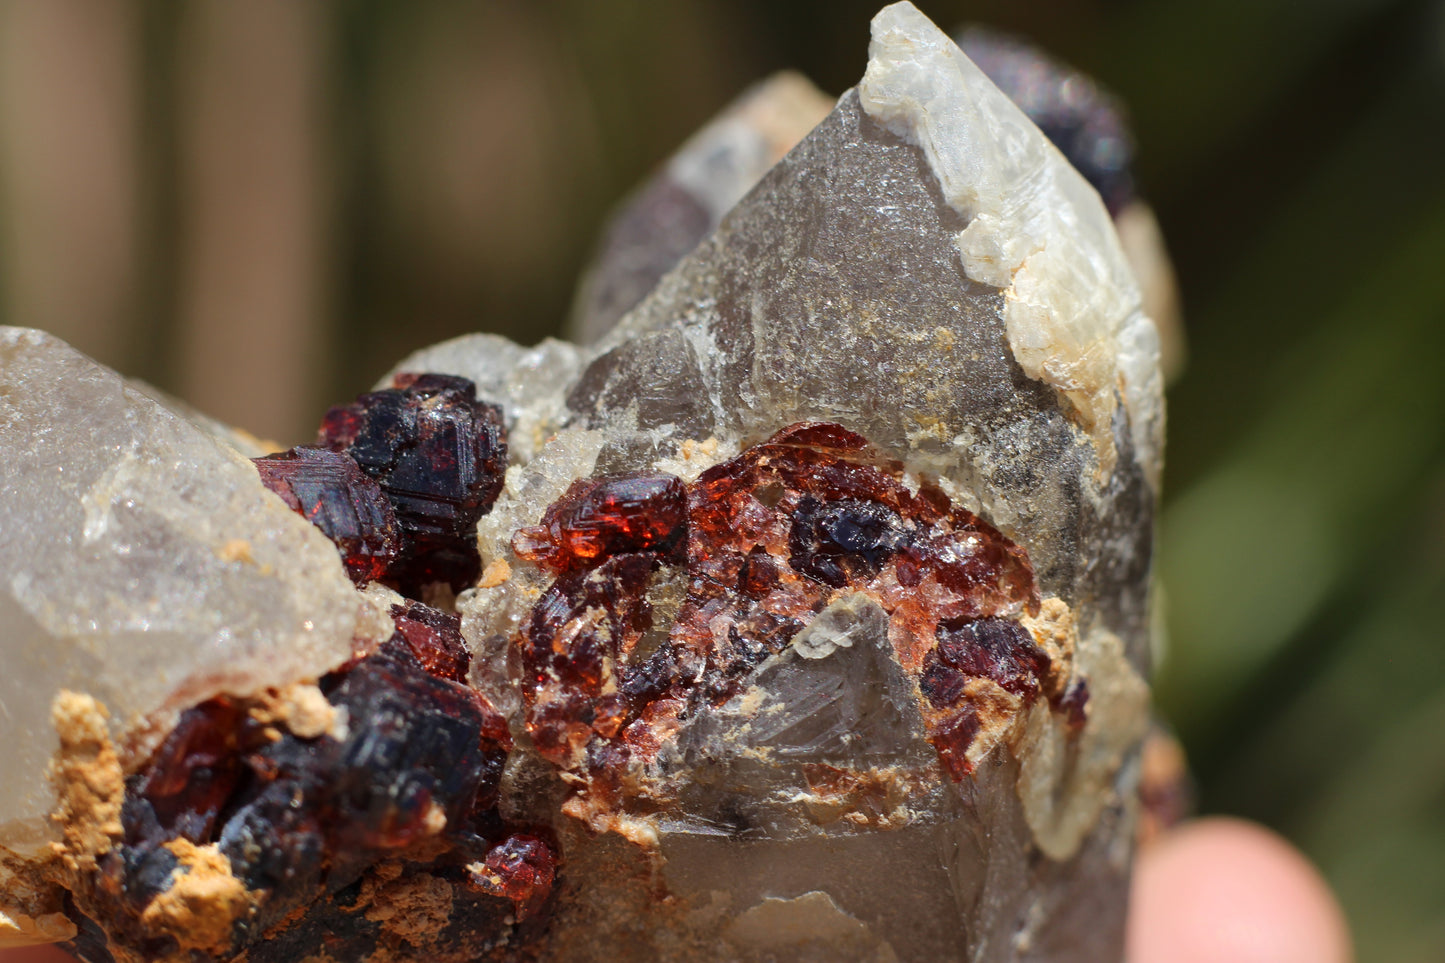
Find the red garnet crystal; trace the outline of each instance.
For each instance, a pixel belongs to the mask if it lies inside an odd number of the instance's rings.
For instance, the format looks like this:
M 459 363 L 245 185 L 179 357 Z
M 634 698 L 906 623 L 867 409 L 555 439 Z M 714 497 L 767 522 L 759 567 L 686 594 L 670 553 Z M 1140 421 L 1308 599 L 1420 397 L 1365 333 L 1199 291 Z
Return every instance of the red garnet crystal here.
M 126 783 L 122 841 L 106 856 L 100 893 L 117 921 L 175 885 L 177 840 L 217 848 L 246 889 L 257 896 L 258 913 L 232 934 L 232 949 L 262 963 L 299 959 L 298 946 L 325 945 L 341 959 L 370 958 L 385 941 L 374 922 L 351 912 L 357 893 L 383 886 L 397 877 L 386 861 L 416 845 L 450 853 L 430 870 L 473 892 L 450 910 L 475 929 L 474 939 L 484 942 L 508 931 L 507 914 L 535 913 L 551 893 L 556 859 L 546 843 L 533 835 L 514 835 L 496 813 L 497 789 L 511 742 L 505 720 L 483 696 L 460 681 L 466 661 L 454 617 L 414 602 L 395 608 L 397 633 L 377 651 L 319 680 L 312 707 L 335 720 L 325 732 L 301 725 L 265 701 L 217 697 L 186 710 L 164 742 Z M 303 906 L 313 921 L 332 921 L 324 935 L 293 921 Z M 166 957 L 167 943 L 136 937 L 150 959 Z M 486 880 L 475 880 L 468 863 L 485 871 Z
M 461 634 L 459 617 L 413 601 L 392 607 L 392 615 L 399 635 L 419 662 L 430 674 L 465 684 L 471 659 Z
M 474 536 L 477 520 L 488 511 L 501 490 L 507 462 L 506 433 L 500 408 L 477 400 L 473 383 L 465 378 L 434 374 L 397 375 L 391 388 L 363 395 L 350 405 L 333 408 L 324 418 L 318 441 L 323 447 L 349 455 L 381 488 L 391 502 L 405 538 L 402 555 L 390 573 L 407 595 L 415 595 L 428 583 L 443 582 L 458 590 L 474 582 L 480 569 Z
M 542 756 L 584 776 L 584 793 L 598 804 L 610 804 L 634 767 L 656 757 L 659 733 L 681 718 L 734 697 L 761 663 L 780 655 L 842 592 L 867 593 L 894 622 L 891 636 L 902 668 L 917 674 L 925 699 L 924 726 L 949 775 L 960 780 L 973 770 L 967 754 L 980 730 L 1000 720 L 981 717 L 966 695 L 984 679 L 1028 705 L 1059 671 L 1017 619 L 1040 608 L 1038 589 L 1025 551 L 927 483 L 913 492 L 903 481 L 900 467 L 883 459 L 864 438 L 834 423 L 800 423 L 706 471 L 690 486 L 671 476 L 616 477 L 579 481 L 545 511 L 540 525 L 519 531 L 512 542 L 518 554 L 558 574 L 534 605 L 518 644 L 529 733 Z M 642 642 L 654 623 L 648 585 L 668 569 L 685 577 L 686 592 L 666 638 Z
M 523 557 L 558 572 L 590 567 L 612 556 L 630 552 L 647 552 L 665 556 L 682 547 L 686 532 L 687 498 L 685 489 L 678 478 L 663 475 L 585 479 L 575 482 L 558 502 L 549 507 L 538 526 L 519 531 L 513 541 L 514 549 Z
M 311 447 L 301 447 L 253 460 L 264 484 L 315 525 L 338 547 L 350 578 L 359 586 L 383 577 L 402 549 L 402 533 L 392 506 L 378 484 L 360 470 L 356 462 L 342 453 Z
M 519 918 L 525 918 L 535 913 L 551 893 L 556 873 L 556 858 L 548 845 L 534 836 L 514 833 L 489 850 L 483 860 L 468 866 L 469 882 L 477 891 L 512 900 Z

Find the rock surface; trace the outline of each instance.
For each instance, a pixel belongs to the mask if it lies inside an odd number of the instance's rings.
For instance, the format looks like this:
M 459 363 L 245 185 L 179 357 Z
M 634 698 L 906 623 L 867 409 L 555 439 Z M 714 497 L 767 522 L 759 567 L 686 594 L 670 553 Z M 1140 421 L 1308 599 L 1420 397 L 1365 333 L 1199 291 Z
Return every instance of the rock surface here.
M 727 212 L 709 236 L 677 262 L 595 347 L 521 347 L 480 334 L 418 352 L 383 379 L 382 388 L 467 379 L 510 438 L 504 482 L 476 526 L 480 577 L 458 596 L 387 575 L 358 594 L 333 547 L 232 452 L 50 339 L 28 331 L 5 334 L 0 440 L 10 452 L 4 510 L 62 536 L 42 551 L 0 529 L 0 558 L 24 574 L 0 600 L 33 621 L 3 635 L 9 660 L 50 644 L 100 661 L 28 663 L 16 677 L 42 681 L 20 706 L 34 784 L 28 803 L 0 798 L 0 816 L 42 814 L 40 767 L 56 743 L 37 731 L 57 686 L 79 690 L 57 701 L 60 846 L 53 858 L 0 859 L 9 907 L 49 935 L 75 926 L 71 946 L 88 959 L 354 959 L 1107 961 L 1118 959 L 1134 821 L 1138 745 L 1147 720 L 1148 578 L 1163 415 L 1154 336 L 1102 201 L 1030 122 L 924 17 L 905 2 L 880 12 L 865 80 Z M 145 742 L 130 721 L 167 708 L 186 712 Z M 592 277 L 636 283 L 637 271 L 606 253 Z M 400 418 L 384 434 L 402 451 L 413 433 Z M 164 632 L 135 618 L 169 612 Z M 58 402 L 35 385 L 64 383 Z

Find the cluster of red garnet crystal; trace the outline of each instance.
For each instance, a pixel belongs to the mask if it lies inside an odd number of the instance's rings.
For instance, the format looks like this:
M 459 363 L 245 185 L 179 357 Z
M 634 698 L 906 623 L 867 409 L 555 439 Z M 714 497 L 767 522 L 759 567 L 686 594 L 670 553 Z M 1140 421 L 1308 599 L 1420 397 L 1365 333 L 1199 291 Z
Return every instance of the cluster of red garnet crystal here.
M 1017 618 L 1038 612 L 1039 596 L 1026 552 L 930 484 L 907 485 L 900 465 L 882 459 L 862 437 L 835 424 L 796 424 L 703 473 L 690 485 L 670 476 L 629 476 L 578 481 L 546 512 L 539 525 L 518 532 L 512 542 L 516 553 L 557 575 L 534 606 L 519 641 L 528 729 L 539 753 L 585 778 L 585 793 L 604 804 L 617 802 L 687 719 L 736 695 L 762 661 L 781 652 L 829 602 L 845 592 L 864 592 L 888 611 L 895 657 L 919 682 L 927 731 L 946 769 L 956 780 L 973 771 L 966 752 L 980 728 L 980 709 L 968 695 L 971 680 L 986 679 L 1028 703 L 1043 694 L 1053 703 L 1064 703 L 1058 672 Z M 653 590 L 668 579 L 686 584 L 673 624 L 654 628 Z
M 155 958 L 175 949 L 138 926 L 117 934 L 115 921 L 138 920 L 146 905 L 171 885 L 179 862 L 170 845 L 179 839 L 216 846 L 257 904 L 257 913 L 235 926 L 233 949 L 257 963 L 298 959 L 324 950 L 336 959 L 361 959 L 388 945 L 388 935 L 356 905 L 378 865 L 427 847 L 428 855 L 401 871 L 448 879 L 455 897 L 449 916 L 474 950 L 504 939 L 516 922 L 536 914 L 551 893 L 556 871 L 555 846 L 537 832 L 505 824 L 496 811 L 498 784 L 511 742 L 505 718 L 465 681 L 471 660 L 454 615 L 411 601 L 393 607 L 395 635 L 377 651 L 324 677 L 317 685 L 339 720 L 328 732 L 296 734 L 265 702 L 221 696 L 190 708 L 143 767 L 128 779 L 122 817 L 124 837 L 101 861 L 95 888 L 113 928 L 109 936 Z M 102 946 L 76 945 L 84 959 L 105 959 Z
M 254 963 L 279 963 L 324 953 L 335 959 L 362 959 L 389 952 L 410 958 L 477 959 L 493 945 L 517 945 L 552 893 L 558 857 L 546 831 L 506 824 L 496 810 L 498 785 L 512 743 L 505 718 L 467 682 L 471 659 L 457 616 L 412 600 L 392 607 L 395 632 L 381 648 L 326 675 L 317 685 L 336 721 L 325 733 L 291 725 L 273 700 L 218 696 L 184 711 L 163 743 L 127 782 L 122 814 L 123 838 L 98 864 L 91 907 L 109 927 L 85 926 L 72 947 L 85 960 L 109 960 L 116 941 L 151 959 L 175 952 L 174 942 L 141 925 L 146 906 L 173 885 L 178 870 L 177 841 L 216 846 L 254 901 L 255 911 L 233 926 L 232 949 Z M 318 444 L 255 460 L 263 482 L 332 539 L 357 585 L 382 579 L 415 598 L 431 582 L 462 588 L 477 579 L 476 521 L 497 498 L 506 464 L 506 440 L 499 408 L 477 401 L 471 381 L 440 375 L 403 375 L 392 386 L 327 413 Z M 383 885 L 402 886 L 416 874 L 446 881 L 453 895 L 447 930 L 434 947 L 397 945 L 399 937 L 363 912 L 365 893 Z
M 264 483 L 326 534 L 337 545 L 351 578 L 359 585 L 382 579 L 414 598 L 429 584 L 446 583 L 455 591 L 474 583 L 480 570 L 475 540 L 476 523 L 500 494 L 507 461 L 506 434 L 499 407 L 477 400 L 473 383 L 463 378 L 433 374 L 397 375 L 390 388 L 360 396 L 353 404 L 332 408 L 324 418 L 316 444 L 254 460 Z

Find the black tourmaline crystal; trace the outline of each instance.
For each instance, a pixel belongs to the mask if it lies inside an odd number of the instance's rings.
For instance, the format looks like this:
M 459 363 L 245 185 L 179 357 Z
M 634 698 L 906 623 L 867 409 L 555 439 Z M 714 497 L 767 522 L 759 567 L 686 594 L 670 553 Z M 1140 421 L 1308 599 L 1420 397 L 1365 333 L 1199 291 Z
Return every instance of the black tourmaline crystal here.
M 391 502 L 405 538 L 403 553 L 389 574 L 411 596 L 430 583 L 443 582 L 458 590 L 475 581 L 480 566 L 474 539 L 476 523 L 500 494 L 507 462 L 506 432 L 499 407 L 477 400 L 474 385 L 467 379 L 434 374 L 409 374 L 396 377 L 391 388 L 362 395 L 353 404 L 331 408 L 324 420 L 317 440 L 322 447 L 349 455 L 378 484 Z

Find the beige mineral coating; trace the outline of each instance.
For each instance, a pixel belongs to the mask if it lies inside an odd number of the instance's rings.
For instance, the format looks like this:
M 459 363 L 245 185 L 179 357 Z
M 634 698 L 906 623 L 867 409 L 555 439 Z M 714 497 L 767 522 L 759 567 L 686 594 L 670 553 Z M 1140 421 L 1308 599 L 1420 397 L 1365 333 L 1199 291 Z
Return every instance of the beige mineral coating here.
M 170 957 L 177 961 L 191 959 L 189 951 L 225 955 L 230 945 L 232 926 L 251 912 L 251 898 L 243 883 L 233 875 L 230 860 L 213 844 L 198 846 L 185 839 L 176 839 L 165 845 L 177 858 L 180 865 L 173 871 L 171 885 L 148 904 L 140 918 L 140 925 L 152 936 L 166 936 L 176 940 L 179 950 Z
M 63 688 L 90 694 L 109 707 L 113 734 L 129 732 L 147 716 L 225 691 L 248 693 L 320 675 L 349 657 L 358 620 L 358 599 L 333 544 L 265 488 L 248 460 L 209 434 L 47 333 L 0 327 L 0 573 L 0 654 L 0 713 L 5 737 L 0 748 L 0 845 L 32 852 L 49 837 L 44 817 L 55 804 L 44 771 L 58 744 L 51 723 L 51 702 Z
M 64 689 L 56 695 L 51 710 L 51 721 L 60 745 L 47 773 L 55 791 L 56 807 L 52 816 L 62 835 L 52 851 L 70 873 L 94 871 L 97 860 L 109 850 L 124 831 L 121 819 L 125 790 L 124 771 L 108 725 L 111 716 L 105 706 L 89 695 Z
M 1023 370 L 1067 396 L 1095 440 L 1102 473 L 1111 472 L 1116 454 L 1111 429 L 1118 391 L 1128 412 L 1136 457 L 1156 487 L 1161 467 L 1163 429 L 1157 331 L 1142 311 L 1138 287 L 1111 220 L 1097 193 L 1035 126 L 950 39 L 908 1 L 887 6 L 873 19 L 869 66 L 858 89 L 862 109 L 884 126 L 922 149 L 948 203 L 969 221 L 955 239 L 967 277 L 1005 291 L 1004 313 L 1010 346 Z
M 40 879 L 32 869 L 0 852 L 0 949 L 57 942 L 75 937 L 78 928 L 64 913 L 64 893 L 59 887 Z
M 53 912 L 34 917 L 19 911 L 10 911 L 0 906 L 0 949 L 5 949 L 54 943 L 73 938 L 77 932 L 75 925 L 61 912 Z
M 1076 674 L 1088 683 L 1090 695 L 1084 727 L 1076 739 L 1071 739 L 1065 722 L 1042 705 L 1034 706 L 1022 721 L 1022 733 L 1015 735 L 1015 754 L 1020 761 L 1018 793 L 1029 826 L 1040 849 L 1053 860 L 1064 861 L 1074 856 L 1108 804 L 1119 801 L 1115 795 L 1132 794 L 1132 782 L 1116 791 L 1112 785 L 1126 755 L 1138 746 L 1150 725 L 1150 696 L 1148 684 L 1127 660 L 1119 637 L 1097 625 L 1081 634 L 1071 611 L 1057 599 L 1047 599 L 1038 618 L 1023 620 L 1043 649 L 1056 659 L 1066 652 Z

